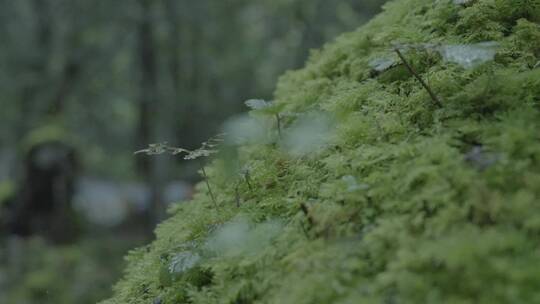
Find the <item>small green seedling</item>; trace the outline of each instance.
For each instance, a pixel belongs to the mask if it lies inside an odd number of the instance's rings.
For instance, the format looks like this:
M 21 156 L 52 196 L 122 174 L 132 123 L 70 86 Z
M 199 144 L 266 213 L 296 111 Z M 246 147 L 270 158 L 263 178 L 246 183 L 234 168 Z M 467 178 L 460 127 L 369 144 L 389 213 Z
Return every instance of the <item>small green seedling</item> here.
M 282 131 L 281 127 L 282 123 L 281 112 L 285 104 L 278 104 L 274 102 L 270 101 L 266 101 L 261 99 L 252 99 L 245 102 L 246 106 L 250 108 L 253 111 L 263 114 L 274 116 L 276 120 L 276 124 L 278 132 L 279 137 L 282 138 Z
M 251 178 L 250 171 L 249 167 L 245 166 L 246 167 L 242 168 L 241 172 L 240 172 L 247 184 L 250 191 L 254 190 L 253 189 L 251 183 Z
M 222 141 L 223 143 L 223 138 L 224 134 L 219 134 L 202 143 L 201 147 L 195 150 L 190 150 L 178 147 L 169 146 L 167 142 L 162 143 L 150 144 L 148 148 L 134 152 L 138 154 L 157 155 L 167 153 L 174 155 L 179 155 L 184 154 L 184 160 L 193 160 L 208 157 L 219 152 L 217 148 Z M 210 196 L 215 207 L 219 208 L 214 194 L 210 185 L 208 176 L 206 172 L 204 162 L 201 165 L 201 171 Z

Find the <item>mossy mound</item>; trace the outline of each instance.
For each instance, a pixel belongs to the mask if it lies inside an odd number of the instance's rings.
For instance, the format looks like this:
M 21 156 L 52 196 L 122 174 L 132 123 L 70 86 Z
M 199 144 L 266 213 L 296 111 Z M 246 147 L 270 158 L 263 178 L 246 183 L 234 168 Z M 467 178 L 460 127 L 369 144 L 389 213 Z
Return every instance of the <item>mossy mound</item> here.
M 288 73 L 280 80 L 275 100 L 284 113 L 325 112 L 337 118 L 332 137 L 324 149 L 302 156 L 290 157 L 274 143 L 245 145 L 240 149 L 241 161 L 251 167 L 249 183 L 225 178 L 219 160 L 207 169 L 220 208 L 216 211 L 203 183 L 194 199 L 175 208 L 172 217 L 157 228 L 157 241 L 131 253 L 125 278 L 115 286 L 115 297 L 103 303 L 417 303 L 540 303 L 540 67 L 540 0 L 473 0 L 469 1 L 397 0 L 386 5 L 384 12 L 358 31 L 344 35 L 312 56 L 304 69 Z M 470 44 L 492 40 L 499 46 L 493 59 L 469 69 L 443 59 L 439 53 L 426 48 L 407 48 L 403 54 L 441 100 L 443 106 L 437 108 L 427 92 L 396 57 L 392 45 L 441 45 Z M 396 61 L 374 74 L 373 61 L 383 58 Z M 284 133 L 296 116 L 288 116 L 283 122 Z

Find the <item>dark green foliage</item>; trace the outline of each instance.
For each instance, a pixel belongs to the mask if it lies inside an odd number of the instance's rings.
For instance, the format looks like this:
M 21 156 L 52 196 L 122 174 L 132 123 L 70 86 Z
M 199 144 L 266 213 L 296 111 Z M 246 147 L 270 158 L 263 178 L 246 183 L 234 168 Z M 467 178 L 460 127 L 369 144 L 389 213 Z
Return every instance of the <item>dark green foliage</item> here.
M 110 286 L 123 266 L 120 256 L 129 246 L 133 246 L 133 242 L 109 238 L 94 239 L 88 238 L 82 240 L 75 245 L 52 246 L 41 239 L 34 238 L 29 239 L 12 238 L 8 240 L 2 240 L 0 252 L 0 286 L 5 292 L 0 293 L 0 303 L 71 303 L 92 304 L 110 293 Z M 10 262 L 5 264 L 6 259 Z
M 147 303 L 150 298 L 160 297 L 166 303 L 539 303 L 540 231 L 540 70 L 530 64 L 540 61 L 536 41 L 525 38 L 540 36 L 538 1 L 478 0 L 460 6 L 453 1 L 397 0 L 386 5 L 386 11 L 356 32 L 346 34 L 313 55 L 304 69 L 287 73 L 279 82 L 275 98 L 284 113 L 307 113 L 321 111 L 339 118 L 333 135 L 323 149 L 292 158 L 272 144 L 248 144 L 240 148 L 239 159 L 250 166 L 250 190 L 246 184 L 240 186 L 241 207 L 235 207 L 235 187 L 224 179 L 219 160 L 207 171 L 220 201 L 231 202 L 216 213 L 208 196 L 201 190 L 192 201 L 173 207 L 172 217 L 158 227 L 156 241 L 146 250 L 140 249 L 131 254 L 125 278 L 116 285 L 114 297 L 102 303 Z M 180 244 L 196 240 L 201 244 L 212 238 L 214 229 L 235 221 L 239 213 L 259 223 L 278 217 L 285 225 L 269 244 L 252 254 L 204 256 L 199 266 L 212 272 L 212 280 L 203 287 L 183 279 L 165 287 L 160 285 L 158 272 L 161 255 L 177 253 Z M 386 77 L 385 73 L 396 73 L 398 66 L 373 74 L 370 62 L 377 58 L 392 57 L 394 44 L 466 44 L 487 40 L 500 44 L 494 59 L 468 69 L 422 50 L 404 52 L 419 74 L 442 100 L 442 108 L 435 107 L 428 93 L 414 77 L 401 72 L 395 77 Z M 283 126 L 285 133 L 295 121 L 294 117 Z

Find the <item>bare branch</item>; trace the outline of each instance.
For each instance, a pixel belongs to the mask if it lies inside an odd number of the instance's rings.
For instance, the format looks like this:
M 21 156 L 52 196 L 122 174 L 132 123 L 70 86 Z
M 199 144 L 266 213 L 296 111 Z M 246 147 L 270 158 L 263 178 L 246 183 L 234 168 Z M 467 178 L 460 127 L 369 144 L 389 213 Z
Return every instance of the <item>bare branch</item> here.
M 426 90 L 429 94 L 435 105 L 440 108 L 443 106 L 441 102 L 434 92 L 420 76 L 414 69 L 411 64 L 407 61 L 401 52 L 398 48 L 394 48 L 394 50 L 405 65 L 411 74 L 413 74 L 415 77 L 421 84 Z

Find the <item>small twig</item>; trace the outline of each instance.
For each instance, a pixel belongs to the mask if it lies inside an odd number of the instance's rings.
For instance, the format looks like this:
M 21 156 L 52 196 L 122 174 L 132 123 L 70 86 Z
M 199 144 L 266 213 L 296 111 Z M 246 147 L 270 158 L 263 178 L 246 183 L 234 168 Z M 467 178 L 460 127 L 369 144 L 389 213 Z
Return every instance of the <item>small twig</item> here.
M 308 208 L 306 204 L 305 203 L 301 203 L 300 205 L 302 212 L 306 215 L 308 222 L 311 227 L 314 225 L 314 220 L 310 213 Z
M 208 189 L 210 195 L 216 209 L 218 209 L 219 208 L 217 204 L 217 202 L 213 193 L 210 185 L 208 179 L 208 177 L 205 170 L 204 165 L 202 167 L 202 171 L 204 179 Z
M 279 114 L 280 113 L 276 113 L 275 115 L 276 117 L 278 133 L 280 139 L 282 138 L 281 123 L 281 118 Z
M 437 107 L 442 107 L 442 103 L 433 91 L 427 84 L 414 69 L 411 64 L 407 61 L 401 52 L 398 48 L 394 48 L 394 50 L 405 65 L 411 74 L 413 74 L 415 77 L 421 84 L 426 90 Z
M 239 193 L 238 184 L 235 188 L 235 196 L 237 208 L 240 208 L 240 197 Z

